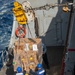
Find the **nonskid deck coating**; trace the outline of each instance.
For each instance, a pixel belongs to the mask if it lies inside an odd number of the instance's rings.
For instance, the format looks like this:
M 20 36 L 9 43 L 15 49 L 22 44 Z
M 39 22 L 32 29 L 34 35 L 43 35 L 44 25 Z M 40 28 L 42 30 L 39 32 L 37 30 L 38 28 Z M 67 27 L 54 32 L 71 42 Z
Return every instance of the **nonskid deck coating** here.
M 62 63 L 61 59 L 62 61 L 64 47 L 60 46 L 62 47 L 48 47 L 47 50 L 47 54 L 50 68 L 49 70 L 47 69 L 46 68 L 48 75 L 60 75 L 61 67 L 61 61 Z M 13 67 L 7 68 L 6 70 L 6 67 L 4 68 L 0 71 L 0 75 L 13 75 Z M 55 59 L 54 60 L 54 58 L 55 58 Z

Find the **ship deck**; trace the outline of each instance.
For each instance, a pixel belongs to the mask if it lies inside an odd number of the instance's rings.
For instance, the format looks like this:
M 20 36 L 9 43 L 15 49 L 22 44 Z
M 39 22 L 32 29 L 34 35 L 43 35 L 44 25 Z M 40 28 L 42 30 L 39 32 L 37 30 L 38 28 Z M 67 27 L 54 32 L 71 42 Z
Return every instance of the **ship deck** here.
M 50 69 L 46 69 L 46 68 L 45 64 L 44 66 L 47 71 L 47 74 L 50 75 L 60 75 L 61 67 L 62 60 L 64 47 L 61 46 L 57 47 L 59 46 L 55 47 L 47 47 L 47 55 Z M 11 68 L 4 67 L 1 69 L 0 74 L 1 75 L 14 75 L 13 68 L 13 66 L 9 67 Z

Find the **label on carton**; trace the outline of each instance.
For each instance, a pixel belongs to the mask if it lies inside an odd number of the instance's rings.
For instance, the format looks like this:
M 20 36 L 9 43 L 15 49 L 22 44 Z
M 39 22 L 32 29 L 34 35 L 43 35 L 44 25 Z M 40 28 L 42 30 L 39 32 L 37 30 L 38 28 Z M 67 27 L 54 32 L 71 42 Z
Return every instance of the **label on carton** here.
M 38 49 L 36 44 L 33 44 L 33 51 L 38 51 Z
M 23 50 L 28 51 L 29 51 L 29 44 L 25 44 L 25 49 Z

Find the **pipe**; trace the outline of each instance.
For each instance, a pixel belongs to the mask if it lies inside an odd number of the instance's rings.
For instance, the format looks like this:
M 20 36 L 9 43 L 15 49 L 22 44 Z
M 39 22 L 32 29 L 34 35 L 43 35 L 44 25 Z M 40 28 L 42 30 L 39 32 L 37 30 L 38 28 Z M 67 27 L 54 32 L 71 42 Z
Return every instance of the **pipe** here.
M 71 22 L 73 10 L 73 6 L 71 4 L 71 9 L 70 13 L 68 26 L 66 38 L 65 45 L 63 53 L 62 64 L 61 70 L 61 74 L 59 75 L 64 75 L 65 61 L 64 63 L 65 58 L 65 55 L 67 51 L 68 42 L 70 33 Z M 64 66 L 63 67 L 63 65 L 64 65 Z

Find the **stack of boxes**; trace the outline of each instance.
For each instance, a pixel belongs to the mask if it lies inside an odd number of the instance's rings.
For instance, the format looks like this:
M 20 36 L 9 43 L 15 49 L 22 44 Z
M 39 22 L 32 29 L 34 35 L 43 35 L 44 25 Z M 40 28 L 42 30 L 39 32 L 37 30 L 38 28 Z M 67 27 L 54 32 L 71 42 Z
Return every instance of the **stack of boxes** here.
M 35 39 L 27 38 L 20 38 L 19 40 L 15 41 L 14 46 L 15 46 L 14 49 L 14 58 L 13 63 L 14 67 L 14 71 L 16 71 L 16 69 L 19 65 L 20 66 L 24 69 L 22 70 L 27 70 L 25 71 L 29 72 L 29 67 L 33 67 L 32 68 L 35 72 L 36 65 L 41 62 L 42 58 L 42 54 L 43 52 L 42 47 L 42 43 L 40 38 L 33 38 Z

